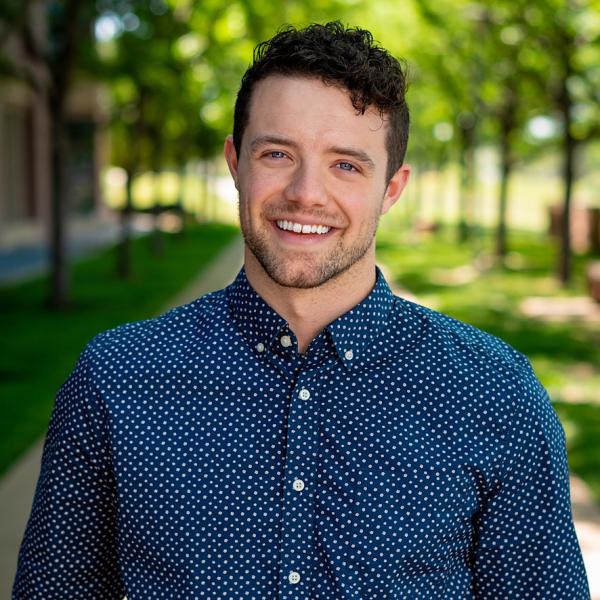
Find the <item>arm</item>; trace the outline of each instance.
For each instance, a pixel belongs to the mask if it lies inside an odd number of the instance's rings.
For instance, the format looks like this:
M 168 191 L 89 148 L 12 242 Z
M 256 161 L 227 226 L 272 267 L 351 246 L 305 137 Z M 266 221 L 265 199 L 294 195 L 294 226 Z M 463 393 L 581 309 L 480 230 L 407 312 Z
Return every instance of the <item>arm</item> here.
M 43 452 L 41 469 L 31 513 L 20 552 L 17 573 L 13 591 L 13 600 L 41 600 L 76 599 L 121 600 L 124 596 L 117 559 L 115 492 L 107 434 L 105 409 L 92 381 L 90 346 L 82 354 L 74 371 L 60 389 L 56 399 Z
M 504 473 L 476 521 L 478 540 L 474 556 L 474 589 L 476 598 L 494 600 L 505 599 L 586 600 L 590 597 L 583 563 L 573 524 L 570 502 L 568 465 L 566 456 L 564 432 L 545 391 L 539 386 L 537 398 L 518 407 L 513 417 L 514 425 L 506 440 L 506 456 Z

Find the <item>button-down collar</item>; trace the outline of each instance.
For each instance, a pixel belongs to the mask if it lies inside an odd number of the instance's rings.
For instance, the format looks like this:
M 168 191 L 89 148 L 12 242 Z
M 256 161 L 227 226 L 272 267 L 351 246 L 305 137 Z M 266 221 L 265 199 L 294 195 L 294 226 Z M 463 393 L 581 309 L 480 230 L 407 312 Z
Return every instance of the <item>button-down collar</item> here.
M 395 300 L 394 296 L 381 271 L 377 268 L 375 286 L 369 295 L 361 302 L 349 311 L 342 315 L 327 327 L 332 339 L 339 357 L 346 367 L 350 368 L 357 365 L 370 362 L 373 357 L 372 352 L 381 333 L 387 326 L 391 310 Z M 394 348 L 387 348 L 388 353 Z M 389 344 L 393 340 L 387 340 Z
M 381 271 L 377 267 L 375 285 L 367 297 L 360 303 L 328 325 L 324 330 L 325 338 L 341 362 L 349 369 L 389 359 L 415 342 L 424 326 L 423 317 L 406 302 L 394 296 Z M 228 304 L 231 316 L 250 347 L 261 353 L 267 348 L 275 348 L 279 351 L 294 351 L 296 347 L 295 337 L 290 331 L 285 319 L 269 306 L 251 286 L 243 268 L 233 283 L 227 289 Z M 400 320 L 396 323 L 390 323 L 394 303 L 400 303 Z M 291 344 L 287 343 L 289 337 Z
M 242 268 L 235 280 L 226 290 L 230 314 L 238 330 L 242 334 L 249 345 L 254 349 L 261 348 L 259 352 L 264 353 L 264 349 L 271 348 L 276 343 L 283 349 L 279 339 L 285 335 L 289 335 L 286 320 L 273 310 L 256 292 L 251 286 L 245 274 L 245 269 Z

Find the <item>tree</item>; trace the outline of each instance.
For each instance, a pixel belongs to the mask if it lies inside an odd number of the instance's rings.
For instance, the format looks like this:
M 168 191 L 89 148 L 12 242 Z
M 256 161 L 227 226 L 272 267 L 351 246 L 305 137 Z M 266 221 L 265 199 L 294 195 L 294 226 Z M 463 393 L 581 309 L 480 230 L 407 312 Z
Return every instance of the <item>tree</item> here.
M 599 106 L 597 66 L 600 60 L 600 27 L 596 21 L 600 3 L 589 0 L 569 0 L 565 3 L 554 0 L 540 5 L 524 13 L 529 32 L 537 41 L 541 55 L 547 58 L 546 69 L 539 73 L 538 81 L 540 90 L 549 95 L 562 123 L 563 180 L 564 184 L 563 197 L 561 247 L 557 272 L 562 285 L 567 285 L 571 279 L 572 261 L 570 216 L 574 183 L 577 176 L 576 165 L 578 152 L 584 142 L 599 135 L 598 119 L 600 115 Z
M 74 75 L 78 51 L 83 43 L 91 39 L 91 14 L 87 5 L 77 0 L 51 0 L 44 4 L 35 0 L 24 0 L 19 3 L 12 2 L 3 9 L 2 15 L 6 28 L 16 39 L 23 60 L 12 69 L 15 74 L 30 85 L 32 90 L 39 96 L 46 109 L 49 118 L 51 147 L 50 153 L 51 193 L 50 227 L 51 285 L 49 292 L 49 304 L 55 308 L 63 308 L 68 304 L 69 292 L 69 282 L 66 251 L 66 222 L 67 208 L 65 167 L 67 143 L 65 123 L 65 103 Z M 37 16 L 42 16 L 46 22 L 46 35 L 42 35 L 35 27 Z

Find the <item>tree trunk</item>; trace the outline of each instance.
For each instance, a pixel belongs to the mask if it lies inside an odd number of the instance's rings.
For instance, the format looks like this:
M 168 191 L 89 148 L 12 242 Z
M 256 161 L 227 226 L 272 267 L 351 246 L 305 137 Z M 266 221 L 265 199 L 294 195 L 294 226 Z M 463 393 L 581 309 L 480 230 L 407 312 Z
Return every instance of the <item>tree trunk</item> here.
M 186 213 L 184 199 L 185 201 L 185 193 L 187 177 L 187 167 L 183 161 L 181 161 L 179 169 L 179 183 L 177 203 L 177 210 L 181 220 L 179 232 L 178 232 L 181 237 L 185 236 L 186 228 Z
M 499 113 L 500 137 L 500 167 L 501 175 L 498 202 L 498 218 L 496 236 L 496 256 L 500 261 L 504 260 L 508 251 L 507 234 L 507 215 L 509 182 L 514 162 L 511 142 L 517 123 L 518 97 L 517 91 L 518 82 L 513 78 L 509 78 L 505 84 L 502 106 Z
M 154 198 L 152 210 L 153 216 L 153 226 L 151 238 L 151 245 L 152 253 L 156 256 L 161 256 L 164 250 L 163 243 L 163 238 L 160 227 L 161 204 L 160 201 L 160 187 L 159 183 L 160 179 L 160 171 L 156 168 L 153 172 L 153 188 Z
M 49 298 L 49 305 L 53 308 L 59 309 L 67 307 L 69 302 L 70 286 L 67 259 L 67 222 L 68 210 L 66 165 L 67 157 L 67 142 L 65 116 L 65 100 L 70 85 L 79 44 L 79 37 L 82 31 L 80 17 L 84 4 L 79 0 L 65 0 L 62 9 L 62 20 L 59 28 L 49 40 L 48 52 L 40 57 L 49 76 L 46 95 L 46 100 L 50 119 L 51 153 L 50 162 L 51 174 L 50 246 L 51 268 Z
M 132 272 L 131 249 L 131 232 L 132 226 L 133 196 L 132 191 L 134 174 L 132 169 L 127 169 L 126 174 L 127 178 L 126 183 L 126 196 L 125 205 L 120 215 L 121 225 L 121 232 L 118 250 L 118 256 L 117 269 L 119 277 L 125 279 L 129 278 Z
M 201 211 L 202 219 L 205 223 L 210 220 L 209 213 L 210 208 L 209 205 L 209 188 L 208 184 L 209 174 L 209 162 L 207 158 L 202 160 L 202 169 L 201 180 L 202 190 Z
M 459 214 L 458 237 L 460 244 L 465 242 L 471 237 L 472 219 L 473 191 L 474 171 L 474 128 L 471 126 L 460 127 L 461 138 L 460 161 L 460 179 L 459 202 Z
M 564 152 L 563 174 L 564 186 L 563 208 L 562 215 L 561 248 L 559 264 L 559 280 L 563 286 L 567 286 L 571 280 L 572 263 L 572 259 L 570 218 L 575 165 L 576 141 L 570 133 L 570 118 L 565 117 Z
M 67 258 L 67 220 L 68 210 L 66 198 L 66 134 L 62 103 L 60 99 L 50 98 L 49 103 L 50 126 L 51 132 L 51 199 L 50 222 L 50 261 L 51 273 L 50 277 L 49 304 L 52 308 L 61 309 L 68 307 L 70 288 Z
M 572 191 L 575 174 L 575 159 L 577 140 L 572 136 L 571 125 L 571 117 L 572 103 L 567 84 L 568 77 L 564 77 L 560 93 L 560 105 L 563 118 L 563 174 L 564 190 L 561 229 L 561 244 L 558 268 L 558 274 L 559 280 L 563 286 L 567 286 L 571 278 L 571 265 L 572 259 L 570 218 L 572 198 Z
M 501 174 L 499 195 L 498 202 L 498 218 L 496 236 L 496 256 L 501 260 L 505 259 L 507 252 L 507 226 L 506 221 L 507 215 L 508 193 L 508 188 L 512 165 L 509 140 L 510 132 L 503 128 L 501 136 Z
M 442 231 L 444 225 L 446 200 L 446 174 L 445 170 L 447 162 L 446 148 L 441 147 L 435 165 L 435 192 L 433 218 L 435 227 L 434 231 L 438 232 Z

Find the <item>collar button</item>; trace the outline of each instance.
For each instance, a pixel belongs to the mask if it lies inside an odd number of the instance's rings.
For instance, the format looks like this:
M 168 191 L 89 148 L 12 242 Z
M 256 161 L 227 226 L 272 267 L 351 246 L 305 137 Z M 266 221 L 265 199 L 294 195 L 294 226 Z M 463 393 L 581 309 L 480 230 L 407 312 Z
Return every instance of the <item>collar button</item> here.
M 280 344 L 285 348 L 290 347 L 292 344 L 291 337 L 288 335 L 283 335 L 280 339 Z
M 346 350 L 344 354 L 344 358 L 347 360 L 352 360 L 354 356 L 354 354 L 352 350 Z

